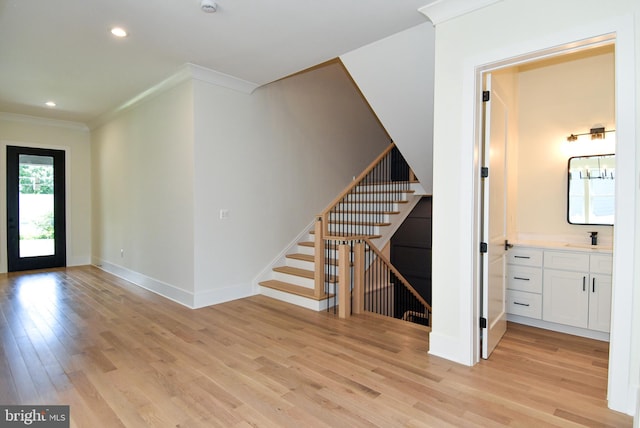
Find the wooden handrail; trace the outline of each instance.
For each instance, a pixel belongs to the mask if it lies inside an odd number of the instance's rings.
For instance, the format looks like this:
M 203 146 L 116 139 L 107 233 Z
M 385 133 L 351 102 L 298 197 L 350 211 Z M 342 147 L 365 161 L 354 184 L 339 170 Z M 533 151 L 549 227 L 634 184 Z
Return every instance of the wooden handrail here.
M 363 240 L 375 253 L 380 259 L 384 263 L 412 294 L 421 304 L 431 312 L 432 308 L 403 276 L 391 263 L 382 252 L 380 252 L 374 244 L 367 238 L 363 238 Z
M 395 147 L 395 143 L 391 142 L 389 146 L 373 161 L 369 165 L 364 171 L 329 204 L 318 216 L 322 218 L 323 226 L 323 234 L 322 238 L 326 238 L 328 234 L 328 216 L 330 211 L 339 203 L 380 163 L 391 151 Z

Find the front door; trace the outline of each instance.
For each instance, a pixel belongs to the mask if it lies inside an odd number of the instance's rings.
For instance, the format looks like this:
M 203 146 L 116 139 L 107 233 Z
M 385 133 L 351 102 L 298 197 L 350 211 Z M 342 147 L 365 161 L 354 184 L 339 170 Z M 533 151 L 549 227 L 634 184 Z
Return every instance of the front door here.
M 487 74 L 485 88 L 489 95 L 489 100 L 485 102 L 485 132 L 483 148 L 483 165 L 488 168 L 488 176 L 483 179 L 483 209 L 482 218 L 483 242 L 487 244 L 487 251 L 482 258 L 482 315 L 483 320 L 482 333 L 482 358 L 487 359 L 506 331 L 506 296 L 505 253 L 507 249 L 506 192 L 507 127 L 508 121 L 508 109 L 499 86 L 491 74 Z
M 7 146 L 7 239 L 8 271 L 16 271 L 66 266 L 65 216 L 65 152 L 60 150 Z

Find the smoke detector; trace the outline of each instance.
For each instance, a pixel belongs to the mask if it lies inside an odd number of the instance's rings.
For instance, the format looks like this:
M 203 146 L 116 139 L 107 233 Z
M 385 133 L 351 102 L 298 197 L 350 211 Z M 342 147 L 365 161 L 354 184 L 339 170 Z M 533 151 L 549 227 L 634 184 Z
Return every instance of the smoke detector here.
M 213 13 L 217 11 L 217 4 L 212 0 L 201 0 L 201 10 L 204 12 L 209 13 Z

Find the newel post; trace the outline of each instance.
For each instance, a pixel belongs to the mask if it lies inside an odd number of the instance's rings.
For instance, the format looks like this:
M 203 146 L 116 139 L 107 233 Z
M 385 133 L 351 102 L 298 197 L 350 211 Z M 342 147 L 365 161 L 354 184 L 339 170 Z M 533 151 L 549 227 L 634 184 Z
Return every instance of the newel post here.
M 324 286 L 325 280 L 324 276 L 325 258 L 323 232 L 323 225 L 322 216 L 317 216 L 314 228 L 314 259 L 315 263 L 314 270 L 314 297 L 319 298 L 324 292 Z
M 339 318 L 348 318 L 351 314 L 351 301 L 350 297 L 351 293 L 351 282 L 350 249 L 349 244 L 341 243 L 338 247 L 338 314 Z
M 364 287 L 365 265 L 365 243 L 361 241 L 354 244 L 354 269 L 352 307 L 353 314 L 360 314 L 364 312 Z

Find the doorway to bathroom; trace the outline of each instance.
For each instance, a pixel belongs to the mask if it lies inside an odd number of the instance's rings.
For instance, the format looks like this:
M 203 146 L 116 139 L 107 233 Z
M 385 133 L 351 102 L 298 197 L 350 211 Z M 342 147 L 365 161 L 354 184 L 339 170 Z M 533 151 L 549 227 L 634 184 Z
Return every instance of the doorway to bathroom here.
M 488 358 L 506 329 L 508 320 L 549 328 L 555 327 L 543 321 L 541 296 L 536 300 L 517 302 L 523 306 L 540 305 L 540 315 L 516 316 L 509 311 L 506 271 L 509 251 L 514 243 L 533 242 L 552 242 L 589 246 L 591 233 L 597 230 L 601 245 L 613 247 L 613 227 L 578 225 L 568 223 L 568 159 L 574 156 L 615 153 L 615 139 L 610 131 L 615 130 L 615 46 L 613 37 L 604 37 L 576 47 L 558 50 L 554 53 L 507 62 L 482 71 L 479 75 L 485 91 L 484 120 L 484 160 L 482 166 L 489 169 L 483 173 L 480 198 L 483 202 L 479 214 L 482 238 L 486 251 L 480 257 L 481 295 L 479 351 L 482 358 Z M 588 134 L 593 127 L 606 129 L 608 138 L 571 140 L 569 135 Z M 601 339 L 604 335 L 593 335 Z

